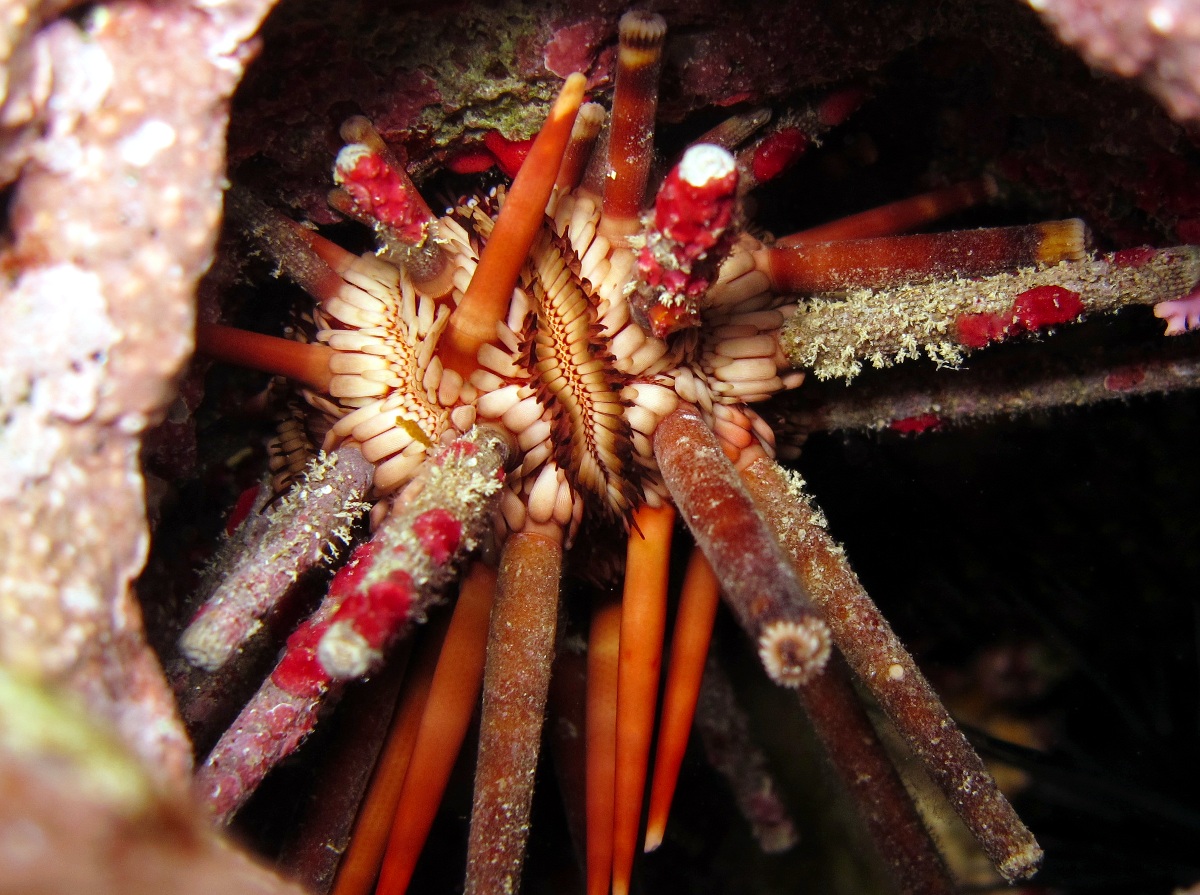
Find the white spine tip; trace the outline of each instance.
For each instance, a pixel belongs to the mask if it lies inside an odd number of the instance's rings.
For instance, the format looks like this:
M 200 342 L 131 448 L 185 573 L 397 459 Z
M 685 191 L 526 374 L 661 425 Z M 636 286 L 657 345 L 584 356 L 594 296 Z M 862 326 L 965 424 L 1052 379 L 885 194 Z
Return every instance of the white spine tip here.
M 322 637 L 317 647 L 317 658 L 323 668 L 334 680 L 351 680 L 365 675 L 380 656 L 367 642 L 347 621 L 340 621 L 332 624 Z
M 647 828 L 644 846 L 644 853 L 649 853 L 654 851 L 661 846 L 664 836 L 664 830 L 656 826 Z
M 686 151 L 679 164 L 679 177 L 693 187 L 702 187 L 708 184 L 725 178 L 736 171 L 736 161 L 733 155 L 725 149 L 714 144 L 699 144 L 691 147 Z
M 219 626 L 211 617 L 206 615 L 193 622 L 182 634 L 179 641 L 179 648 L 184 657 L 192 666 L 208 672 L 214 672 L 224 665 L 233 651 L 234 645 L 226 639 L 221 637 Z
M 372 150 L 366 145 L 362 143 L 352 143 L 343 147 L 339 152 L 335 160 L 333 176 L 335 181 L 338 185 L 343 184 L 348 173 L 354 170 L 360 159 L 370 154 Z

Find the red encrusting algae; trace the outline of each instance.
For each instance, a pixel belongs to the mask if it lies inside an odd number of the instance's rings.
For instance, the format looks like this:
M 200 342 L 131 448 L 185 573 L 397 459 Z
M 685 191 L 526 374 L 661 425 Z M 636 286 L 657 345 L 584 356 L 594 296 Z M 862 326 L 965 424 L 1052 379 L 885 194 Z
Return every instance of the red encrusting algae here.
M 392 166 L 382 155 L 363 144 L 349 144 L 339 153 L 335 166 L 335 181 L 351 196 L 360 215 L 387 225 L 398 237 L 411 244 L 419 243 L 425 236 L 426 228 L 434 219 L 431 211 L 402 170 Z
M 349 563 L 337 574 L 318 610 L 292 634 L 280 662 L 198 770 L 194 786 L 216 818 L 227 822 L 273 765 L 296 748 L 314 727 L 321 702 L 338 693 L 344 680 L 368 674 L 382 659 L 387 646 L 441 597 L 442 589 L 454 579 L 460 559 L 477 547 L 488 528 L 509 451 L 508 437 L 481 425 L 443 448 L 411 485 L 370 541 L 356 549 Z M 453 553 L 442 555 L 447 527 L 444 512 L 452 513 L 462 532 Z M 429 555 L 416 528 L 423 528 L 435 555 Z M 438 536 L 429 541 L 430 519 Z
M 487 131 L 484 137 L 484 145 L 495 159 L 498 166 L 505 175 L 511 178 L 516 176 L 529 154 L 534 142 L 533 138 L 522 140 L 510 140 L 497 131 Z
M 997 342 L 1023 332 L 1032 332 L 1049 326 L 1071 322 L 1083 313 L 1084 305 L 1079 293 L 1057 285 L 1042 285 L 1017 294 L 1009 313 L 988 312 L 962 315 L 954 323 L 959 340 L 968 348 L 982 348 L 990 342 Z
M 916 434 L 941 428 L 944 422 L 941 417 L 934 413 L 926 413 L 894 420 L 889 423 L 889 428 L 902 434 Z
M 759 183 L 773 180 L 798 161 L 811 144 L 811 140 L 803 131 L 796 127 L 786 127 L 767 137 L 754 149 L 750 166 L 751 172 Z
M 699 325 L 702 298 L 716 278 L 718 267 L 732 246 L 731 225 L 735 214 L 738 174 L 735 160 L 729 152 L 712 144 L 702 144 L 689 148 L 680 162 L 671 170 L 657 194 L 652 221 L 640 237 L 642 247 L 637 256 L 639 288 L 631 303 L 633 311 L 645 320 L 654 337 L 665 338 L 675 331 Z

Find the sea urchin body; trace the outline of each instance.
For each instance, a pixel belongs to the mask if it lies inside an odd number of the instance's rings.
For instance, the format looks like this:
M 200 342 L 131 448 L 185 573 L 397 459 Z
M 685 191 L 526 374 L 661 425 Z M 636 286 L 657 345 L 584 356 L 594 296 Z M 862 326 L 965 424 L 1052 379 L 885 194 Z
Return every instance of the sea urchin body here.
M 248 361 L 300 381 L 311 409 L 305 423 L 327 455 L 352 455 L 372 466 L 372 535 L 337 573 L 322 607 L 292 635 L 279 667 L 199 770 L 197 786 L 223 818 L 235 811 L 265 771 L 311 729 L 320 702 L 347 681 L 377 669 L 391 644 L 495 543 L 501 552 L 488 655 L 467 891 L 512 891 L 518 883 L 557 621 L 557 590 L 564 549 L 591 526 L 628 530 L 630 539 L 617 671 L 613 698 L 588 698 L 614 717 L 589 716 L 589 775 L 614 780 L 588 814 L 613 830 L 588 839 L 588 891 L 628 890 L 654 720 L 666 601 L 667 559 L 677 511 L 703 552 L 734 615 L 754 641 L 771 680 L 795 688 L 861 805 L 900 884 L 907 891 L 950 891 L 947 876 L 861 711 L 831 645 L 847 629 L 830 618 L 843 607 L 810 600 L 810 587 L 774 534 L 786 524 L 756 509 L 786 486 L 751 496 L 741 475 L 773 460 L 775 435 L 751 405 L 801 382 L 779 339 L 801 292 L 828 292 L 1083 262 L 1084 227 L 1077 221 L 940 236 L 896 237 L 876 218 L 852 226 L 851 243 L 766 244 L 744 232 L 738 189 L 745 164 L 720 145 L 693 145 L 667 174 L 645 214 L 658 64 L 666 24 L 656 16 L 630 12 L 622 21 L 611 123 L 589 175 L 579 162 L 597 136 L 593 125 L 575 127 L 585 90 L 581 74 L 569 77 L 511 187 L 467 199 L 434 218 L 387 145 L 363 119 L 346 124 L 331 205 L 376 229 L 379 254 L 359 257 L 245 199 L 241 215 L 287 274 L 318 300 L 303 341 L 282 345 L 214 328 L 201 332 L 202 348 L 217 356 Z M 935 749 L 918 750 L 944 788 L 971 791 L 951 800 L 1006 879 L 1033 873 L 1041 852 L 882 619 L 863 610 L 880 639 L 867 649 L 840 648 L 867 686 L 900 689 L 911 704 L 880 698 L 909 739 L 940 731 Z M 184 651 L 200 665 L 215 666 L 229 649 L 213 607 L 230 603 L 228 581 L 184 636 Z M 1085 309 L 1069 300 L 1013 331 L 1069 322 Z M 610 758 L 592 754 L 592 724 L 613 729 Z M 880 652 L 892 652 L 897 675 L 867 673 Z M 1064 287 L 1038 281 L 1026 292 Z

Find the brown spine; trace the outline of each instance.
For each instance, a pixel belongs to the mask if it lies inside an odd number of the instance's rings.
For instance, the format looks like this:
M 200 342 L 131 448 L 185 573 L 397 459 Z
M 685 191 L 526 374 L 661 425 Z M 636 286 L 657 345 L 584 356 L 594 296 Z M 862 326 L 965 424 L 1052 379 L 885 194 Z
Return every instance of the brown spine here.
M 609 177 L 605 186 L 603 208 L 605 217 L 620 227 L 621 222 L 631 222 L 630 229 L 635 229 L 645 196 L 647 179 L 653 156 L 654 122 L 657 108 L 659 75 L 666 25 L 661 16 L 631 10 L 622 17 L 619 27 L 619 47 L 609 146 Z
M 860 287 L 885 287 L 902 283 L 952 276 L 981 276 L 1041 263 L 1051 264 L 1066 260 L 1081 260 L 1084 249 L 1084 227 L 1078 220 L 1033 225 L 807 244 L 801 247 L 763 249 L 756 253 L 775 290 L 786 292 L 827 292 Z

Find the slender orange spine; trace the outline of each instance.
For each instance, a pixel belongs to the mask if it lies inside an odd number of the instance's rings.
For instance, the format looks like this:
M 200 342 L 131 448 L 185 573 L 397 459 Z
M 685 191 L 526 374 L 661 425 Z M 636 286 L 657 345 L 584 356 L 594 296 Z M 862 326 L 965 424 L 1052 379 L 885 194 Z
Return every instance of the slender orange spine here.
M 451 316 L 439 345 L 439 354 L 444 364 L 466 378 L 475 370 L 479 348 L 496 338 L 495 324 L 505 317 L 520 270 L 544 219 L 546 205 L 551 195 L 584 93 L 587 78 L 576 72 L 568 77 L 512 185 L 463 299 Z
M 655 758 L 644 849 L 651 852 L 661 844 L 694 717 L 718 605 L 720 589 L 718 579 L 700 548 L 693 548 L 685 574 L 672 642 Z
M 661 16 L 634 10 L 626 13 L 620 21 L 616 79 L 608 145 L 609 171 L 604 189 L 602 225 L 617 234 L 628 235 L 638 229 L 653 152 L 654 123 L 657 109 L 659 76 L 667 24 Z
M 313 253 L 333 271 L 339 275 L 345 272 L 359 257 L 319 234 L 315 231 L 292 221 L 286 219 L 287 223 L 295 232 L 297 237 L 306 243 L 312 249 Z M 326 296 L 310 293 L 322 301 Z
M 319 392 L 328 392 L 332 376 L 329 363 L 334 350 L 327 345 L 299 342 L 289 339 L 261 334 L 219 324 L 198 323 L 196 337 L 197 350 L 212 359 L 290 378 Z
M 434 675 L 404 783 L 396 808 L 376 891 L 377 895 L 397 895 L 406 891 L 467 732 L 482 685 L 488 623 L 495 592 L 496 571 L 483 562 L 475 562 L 463 581 L 446 638 Z
M 593 610 L 588 648 L 586 738 L 587 766 L 586 780 L 587 822 L 586 870 L 588 895 L 607 895 L 612 870 L 614 797 L 615 791 L 617 699 L 621 609 L 621 601 L 613 599 L 599 603 Z
M 666 614 L 670 546 L 676 513 L 671 506 L 654 507 L 644 506 L 634 513 L 634 528 L 642 533 L 629 538 L 621 621 L 618 684 L 614 828 L 613 839 L 613 895 L 627 895 L 637 843 L 650 748 L 653 734 Z
M 786 236 L 776 241 L 775 246 L 792 247 L 816 243 L 863 239 L 896 235 L 909 232 L 948 216 L 968 209 L 994 198 L 998 192 L 994 178 L 985 176 L 980 178 L 955 184 L 845 217 Z
M 339 865 L 331 895 L 368 895 L 375 885 L 391 825 L 409 766 L 422 716 L 428 699 L 438 657 L 448 628 L 449 618 L 443 613 L 430 621 L 406 673 L 407 680 L 396 708 L 391 727 L 355 822 L 349 843 Z

